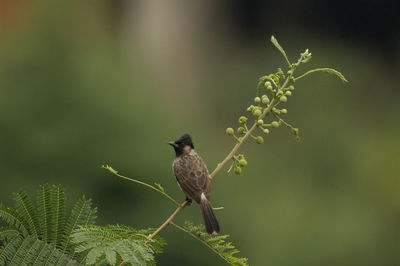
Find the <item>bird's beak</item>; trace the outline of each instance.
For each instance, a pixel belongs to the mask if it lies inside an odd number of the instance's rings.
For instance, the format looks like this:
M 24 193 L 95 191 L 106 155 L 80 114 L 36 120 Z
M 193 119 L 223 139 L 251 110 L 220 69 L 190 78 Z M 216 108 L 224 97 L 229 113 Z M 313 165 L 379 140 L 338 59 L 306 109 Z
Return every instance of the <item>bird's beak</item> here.
M 179 147 L 174 141 L 170 141 L 170 142 L 167 143 L 175 148 L 178 148 Z

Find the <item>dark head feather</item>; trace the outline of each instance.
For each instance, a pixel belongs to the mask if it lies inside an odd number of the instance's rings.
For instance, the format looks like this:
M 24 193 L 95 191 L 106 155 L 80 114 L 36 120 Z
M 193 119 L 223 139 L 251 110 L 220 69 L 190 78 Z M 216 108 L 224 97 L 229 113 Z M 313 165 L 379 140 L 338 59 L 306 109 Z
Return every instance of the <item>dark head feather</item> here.
M 174 147 L 175 151 L 177 156 L 181 155 L 185 146 L 190 146 L 193 150 L 194 148 L 194 146 L 191 138 L 189 134 L 183 134 L 180 138 L 173 142 L 169 142 L 170 145 Z

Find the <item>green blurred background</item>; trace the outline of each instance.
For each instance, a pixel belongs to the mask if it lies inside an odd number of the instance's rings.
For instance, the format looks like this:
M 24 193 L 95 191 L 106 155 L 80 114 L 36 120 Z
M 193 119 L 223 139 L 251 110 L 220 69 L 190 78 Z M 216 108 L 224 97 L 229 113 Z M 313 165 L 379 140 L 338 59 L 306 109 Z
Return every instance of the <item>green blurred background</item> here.
M 96 1 L 2 0 L 0 6 L 0 167 L 1 171 L 0 202 L 11 204 L 11 193 L 22 189 L 32 194 L 41 183 L 62 184 L 66 189 L 70 204 L 82 193 L 90 197 L 99 208 L 98 224 L 120 223 L 140 228 L 158 226 L 174 209 L 173 205 L 156 193 L 113 176 L 99 167 L 108 163 L 123 174 L 151 183 L 159 182 L 178 199 L 184 199 L 170 168 L 174 151 L 165 143 L 186 132 L 191 133 L 197 149 L 212 170 L 227 153 L 234 143 L 224 132 L 226 127 L 233 126 L 253 98 L 258 77 L 286 64 L 268 40 L 271 34 L 275 35 L 293 60 L 307 47 L 313 52 L 313 60 L 299 71 L 321 66 L 339 69 L 351 82 L 345 85 L 332 76 L 321 74 L 299 81 L 294 95 L 287 104 L 287 119 L 301 129 L 302 142 L 297 143 L 286 128 L 274 129 L 263 145 L 248 143 L 242 150 L 248 157 L 249 165 L 240 176 L 222 172 L 213 183 L 213 203 L 226 209 L 217 213 L 224 233 L 232 234 L 232 240 L 253 265 L 400 265 L 400 170 L 399 79 L 400 33 L 397 1 L 283 1 L 154 1 L 102 0 Z M 224 265 L 222 261 L 199 243 L 172 227 L 161 233 L 168 241 L 165 252 L 158 257 L 159 265 Z M 198 208 L 192 205 L 177 220 L 181 223 L 185 220 L 202 222 Z

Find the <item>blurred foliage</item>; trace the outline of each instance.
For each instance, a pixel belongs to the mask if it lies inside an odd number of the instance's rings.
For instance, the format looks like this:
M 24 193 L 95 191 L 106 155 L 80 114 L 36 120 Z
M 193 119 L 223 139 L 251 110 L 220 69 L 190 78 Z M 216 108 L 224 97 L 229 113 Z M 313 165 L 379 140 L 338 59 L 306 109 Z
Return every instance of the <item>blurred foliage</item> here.
M 208 20 L 207 8 L 197 10 L 202 16 L 186 16 L 178 25 L 185 25 L 194 33 L 180 38 L 161 16 L 161 44 L 159 49 L 153 48 L 152 38 L 145 39 L 146 34 L 134 29 L 143 27 L 145 33 L 156 34 L 148 24 L 140 21 L 141 5 L 136 5 L 125 11 L 137 20 L 120 25 L 120 32 L 115 32 L 109 19 L 107 5 L 70 1 L 63 3 L 42 0 L 27 6 L 16 24 L 1 32 L 0 57 L 0 132 L 1 202 L 9 204 L 9 193 L 23 189 L 31 193 L 41 183 L 59 183 L 66 187 L 71 198 L 84 193 L 100 208 L 99 224 L 118 223 L 130 225 L 136 228 L 156 227 L 173 211 L 173 206 L 156 195 L 142 188 L 115 178 L 100 169 L 101 164 L 109 163 L 129 176 L 139 177 L 149 183 L 159 182 L 177 198 L 184 196 L 177 187 L 171 170 L 172 152 L 166 143 L 184 132 L 191 133 L 197 149 L 212 169 L 231 147 L 223 131 L 247 108 L 242 100 L 253 96 L 259 76 L 273 71 L 283 60 L 271 49 L 265 49 L 267 41 L 242 44 L 233 41 L 234 29 L 224 28 L 224 15 L 215 15 L 214 20 Z M 400 259 L 398 248 L 400 244 L 400 165 L 400 126 L 398 122 L 399 78 L 394 68 L 369 46 L 367 42 L 354 42 L 329 37 L 329 33 L 308 31 L 298 28 L 296 22 L 288 20 L 274 32 L 262 33 L 265 37 L 276 34 L 287 51 L 297 51 L 298 47 L 310 47 L 315 57 L 308 67 L 331 66 L 342 71 L 351 82 L 345 88 L 322 74 L 300 80 L 296 97 L 288 103 L 288 118 L 302 129 L 302 142 L 296 143 L 284 128 L 274 131 L 261 149 L 254 144 L 243 147 L 250 162 L 246 173 L 239 176 L 220 176 L 213 183 L 213 204 L 226 207 L 219 214 L 222 232 L 230 232 L 241 253 L 256 265 L 396 265 Z M 208 250 L 171 227 L 162 234 L 170 243 L 159 257 L 159 265 L 220 265 L 219 259 L 209 255 Z M 186 208 L 177 223 L 187 220 L 202 221 L 198 208 Z M 193 21 L 210 21 L 219 27 L 196 28 Z M 174 11 L 184 14 L 186 6 L 179 8 Z
M 19 192 L 14 194 L 15 207 L 6 207 L 0 203 L 0 219 L 1 223 L 0 232 L 0 265 L 79 265 L 88 256 L 87 251 L 76 255 L 75 250 L 76 245 L 71 242 L 71 235 L 74 229 L 89 224 L 93 224 L 96 218 L 97 208 L 92 208 L 90 199 L 87 199 L 83 196 L 77 201 L 67 219 L 66 217 L 65 204 L 65 194 L 63 190 L 60 186 L 54 186 L 44 185 L 39 187 L 37 194 L 37 201 L 35 205 L 30 197 L 24 192 Z

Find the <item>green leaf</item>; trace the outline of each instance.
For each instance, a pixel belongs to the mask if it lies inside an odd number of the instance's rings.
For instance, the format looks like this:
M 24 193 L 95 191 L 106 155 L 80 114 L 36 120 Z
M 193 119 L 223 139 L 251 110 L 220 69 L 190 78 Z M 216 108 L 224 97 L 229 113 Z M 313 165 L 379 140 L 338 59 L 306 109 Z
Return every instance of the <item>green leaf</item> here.
M 110 247 L 106 247 L 104 250 L 105 256 L 106 256 L 106 260 L 112 265 L 114 265 L 116 262 L 116 255 L 117 255 L 115 251 Z
M 51 219 L 49 231 L 49 241 L 55 244 L 61 242 L 63 232 L 65 224 L 65 193 L 61 186 L 52 186 L 50 193 L 51 203 L 52 208 L 51 209 L 51 215 L 50 219 Z
M 223 259 L 226 262 L 231 265 L 244 266 L 248 266 L 248 259 L 243 257 L 238 257 L 234 256 L 240 251 L 230 242 L 225 241 L 229 238 L 229 235 L 221 235 L 209 234 L 204 231 L 204 226 L 202 225 L 194 226 L 193 223 L 186 221 L 184 226 L 182 227 L 173 223 L 171 224 L 179 229 L 187 233 L 194 238 L 197 239 Z
M 271 39 L 271 41 L 275 47 L 279 50 L 285 59 L 289 67 L 291 67 L 291 65 L 290 61 L 289 61 L 285 51 L 284 50 L 275 37 L 272 34 Z
M 7 242 L 7 238 L 8 239 L 20 234 L 20 231 L 13 227 L 0 227 L 0 243 L 3 242 Z
M 7 225 L 6 227 L 0 227 L 0 265 L 78 265 L 77 260 L 81 261 L 87 254 L 78 255 L 73 252 L 74 247 L 70 242 L 70 235 L 73 229 L 79 226 L 94 223 L 97 209 L 91 207 L 91 201 L 82 197 L 75 206 L 66 225 L 65 220 L 65 197 L 64 192 L 60 186 L 56 186 L 42 185 L 37 192 L 37 209 L 34 205 L 26 193 L 22 192 L 14 194 L 14 198 L 16 203 L 14 208 L 8 208 L 0 203 L 0 220 L 4 221 Z M 110 254 L 107 255 L 112 258 Z
M 28 196 L 25 192 L 14 193 L 14 199 L 16 203 L 15 208 L 15 209 L 18 214 L 22 219 L 25 227 L 28 229 L 29 233 L 33 235 L 38 236 L 40 232 L 40 228 L 37 215 L 36 210 L 32 202 Z
M 143 230 L 138 230 L 122 225 L 115 225 L 101 226 L 89 225 L 87 226 L 83 226 L 75 230 L 72 235 L 72 242 L 77 245 L 75 250 L 77 253 L 88 252 L 86 263 L 92 265 L 100 262 L 105 256 L 107 263 L 113 265 L 116 263 L 117 257 L 122 259 L 123 262 L 131 263 L 133 265 L 145 265 L 154 264 L 154 255 L 162 252 L 162 246 L 166 244 L 161 238 L 149 239 L 148 235 L 154 231 L 153 229 Z
M 310 74 L 318 72 L 323 72 L 331 74 L 336 76 L 344 82 L 348 82 L 348 81 L 344 76 L 343 74 L 336 70 L 332 68 L 318 68 L 316 69 L 310 70 L 303 74 L 295 78 L 294 77 L 294 81 L 296 81 Z
M 94 223 L 96 216 L 97 208 L 91 208 L 91 199 L 86 199 L 83 195 L 75 205 L 72 210 L 71 214 L 66 223 L 64 233 L 61 242 L 64 252 L 66 249 L 74 250 L 70 248 L 70 236 L 74 230 L 80 226 Z
M 24 235 L 28 235 L 28 231 L 24 224 L 25 222 L 21 216 L 13 209 L 7 207 L 1 204 L 0 205 L 0 220 L 2 220 L 11 227 L 16 228 L 20 233 Z
M 42 185 L 44 186 L 40 186 L 37 192 L 38 214 L 40 218 L 39 220 L 40 228 L 40 236 L 42 240 L 47 241 L 51 233 L 50 232 L 52 228 L 51 229 L 50 223 L 51 225 L 52 215 L 53 215 L 51 211 L 52 207 L 50 201 L 50 186 L 48 185 Z

